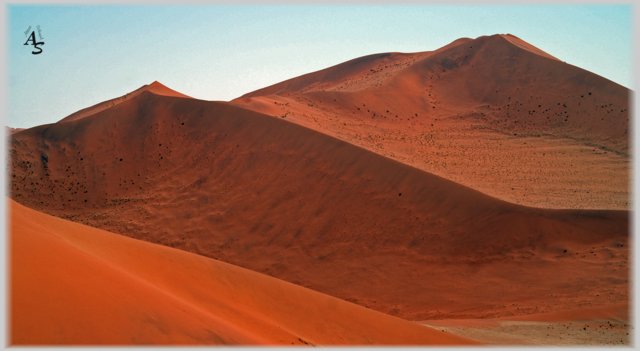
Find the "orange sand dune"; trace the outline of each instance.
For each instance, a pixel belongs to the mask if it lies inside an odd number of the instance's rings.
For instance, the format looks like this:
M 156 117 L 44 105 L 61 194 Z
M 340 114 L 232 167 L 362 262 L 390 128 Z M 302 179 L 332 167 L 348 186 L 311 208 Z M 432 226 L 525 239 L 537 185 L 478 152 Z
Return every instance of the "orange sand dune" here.
M 331 67 L 297 77 L 245 94 L 243 98 L 277 95 L 288 96 L 286 95 L 323 91 L 329 91 L 352 92 L 375 88 L 383 87 L 386 80 L 393 78 L 404 70 L 429 57 L 462 45 L 472 40 L 468 38 L 461 38 L 437 50 L 410 54 L 394 52 L 369 55 L 357 58 Z
M 499 35 L 500 37 L 521 48 L 529 51 L 535 54 L 552 59 L 560 61 L 557 58 L 534 46 L 515 36 L 511 34 L 507 34 L 503 35 Z
M 467 340 L 377 312 L 279 280 L 235 266 L 182 251 L 124 237 L 108 232 L 46 215 L 9 201 L 11 216 L 11 303 L 11 345 L 36 345 L 191 344 L 447 344 L 469 344 Z
M 169 88 L 157 81 L 143 86 L 123 96 L 105 101 L 76 112 L 60 120 L 59 122 L 66 122 L 78 120 L 95 114 L 105 110 L 134 97 L 143 92 L 151 92 L 158 95 L 170 96 L 186 98 L 190 98 L 190 97 Z
M 568 305 L 584 308 L 628 301 L 628 211 L 543 210 L 513 205 L 353 145 L 278 118 L 274 118 L 226 103 L 193 100 L 144 92 L 113 107 L 80 120 L 37 127 L 11 135 L 11 198 L 35 209 L 133 237 L 178 248 L 255 270 L 390 314 L 413 320 L 444 318 L 484 318 L 549 312 Z
M 234 104 L 311 128 L 412 166 L 457 182 L 510 202 L 542 208 L 625 209 L 629 206 L 629 90 L 600 76 L 563 62 L 519 38 L 508 34 L 458 40 L 436 51 L 409 54 L 393 53 L 366 56 L 261 89 L 234 100 Z
M 629 90 L 602 77 L 563 62 L 515 36 L 508 34 L 483 37 L 472 40 L 459 40 L 436 51 L 411 54 L 389 53 L 372 55 L 352 60 L 323 70 L 298 77 L 246 94 L 239 99 L 271 95 L 292 96 L 302 95 L 326 103 L 322 98 L 338 100 L 339 95 L 326 93 L 347 93 L 346 102 L 356 99 L 366 103 L 374 97 L 379 98 L 369 104 L 367 110 L 376 110 L 378 116 L 402 123 L 403 117 L 394 118 L 394 113 L 404 114 L 416 112 L 423 119 L 440 115 L 475 111 L 491 114 L 493 127 L 529 133 L 538 132 L 587 139 L 622 153 L 628 153 L 628 118 Z M 368 83 L 355 90 L 344 88 L 346 81 L 356 79 L 363 75 L 369 75 Z M 340 107 L 353 111 L 357 104 L 336 103 Z M 405 63 L 399 68 L 395 68 L 399 61 Z

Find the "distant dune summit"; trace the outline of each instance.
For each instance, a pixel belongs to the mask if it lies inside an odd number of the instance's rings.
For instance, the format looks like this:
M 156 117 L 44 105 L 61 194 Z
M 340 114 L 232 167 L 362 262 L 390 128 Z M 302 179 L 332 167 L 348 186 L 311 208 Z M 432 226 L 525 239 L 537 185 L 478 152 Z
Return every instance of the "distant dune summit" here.
M 412 53 L 387 53 L 366 56 L 298 77 L 247 94 L 231 102 L 239 106 L 283 118 L 333 136 L 410 165 L 455 181 L 508 201 L 535 207 L 627 209 L 629 204 L 629 90 L 600 76 L 563 62 L 515 36 L 508 34 L 457 40 L 435 51 Z
M 410 320 L 507 317 L 589 308 L 603 309 L 628 303 L 628 139 L 628 90 L 601 77 L 565 63 L 509 34 L 459 40 L 435 51 L 409 54 L 395 53 L 371 55 L 273 85 L 227 103 L 194 99 L 154 82 L 121 97 L 84 109 L 58 122 L 13 133 L 10 139 L 11 198 L 24 206 L 70 220 L 244 267 L 391 315 Z M 101 235 L 117 248 L 130 242 Z M 13 204 L 24 222 L 29 211 Z M 192 260 L 191 256 L 167 254 L 178 260 Z M 147 247 L 145 253 L 155 256 L 159 249 Z M 282 293 L 302 294 L 302 290 L 286 289 Z M 70 224 L 46 219 L 61 228 Z M 136 265 L 127 257 L 119 265 Z M 353 312 L 356 319 L 370 312 Z M 37 240 L 23 240 L 27 247 Z M 399 330 L 412 327 L 397 323 Z M 160 278 L 145 272 L 142 277 Z M 214 268 L 217 261 L 205 261 Z
M 360 99 L 370 98 L 373 109 L 377 110 L 382 118 L 394 119 L 395 114 L 386 112 L 386 108 L 397 112 L 416 112 L 424 118 L 441 115 L 445 112 L 457 112 L 482 107 L 485 114 L 490 113 L 497 128 L 507 128 L 524 133 L 548 133 L 597 143 L 622 153 L 628 153 L 628 120 L 629 90 L 600 76 L 563 62 L 540 49 L 510 34 L 480 37 L 476 39 L 459 39 L 438 50 L 411 54 L 391 53 L 372 55 L 356 59 L 322 70 L 291 79 L 247 94 L 235 101 L 241 104 L 251 98 L 267 96 L 305 96 L 337 99 L 343 97 L 342 105 L 351 109 L 349 98 L 356 94 Z
M 157 81 L 143 86 L 123 96 L 102 102 L 74 113 L 60 120 L 59 123 L 74 121 L 90 116 L 113 107 L 134 97 L 144 92 L 152 93 L 157 95 L 190 98 L 190 97 L 169 88 Z

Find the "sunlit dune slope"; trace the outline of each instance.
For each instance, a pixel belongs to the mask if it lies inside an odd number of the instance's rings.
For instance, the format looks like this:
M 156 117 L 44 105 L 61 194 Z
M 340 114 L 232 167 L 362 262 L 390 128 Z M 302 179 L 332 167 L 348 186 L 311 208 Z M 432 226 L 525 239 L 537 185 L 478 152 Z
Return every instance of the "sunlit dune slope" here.
M 242 268 L 186 252 L 133 239 L 50 216 L 9 201 L 10 219 L 10 341 L 12 345 L 40 345 L 203 344 L 463 344 L 470 343 L 462 338 L 393 317 Z

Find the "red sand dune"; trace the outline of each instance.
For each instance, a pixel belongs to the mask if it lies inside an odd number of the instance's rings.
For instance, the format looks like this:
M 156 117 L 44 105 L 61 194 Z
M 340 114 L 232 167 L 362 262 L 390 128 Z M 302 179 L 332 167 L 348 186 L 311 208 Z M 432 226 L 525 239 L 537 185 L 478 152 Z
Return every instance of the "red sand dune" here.
M 11 135 L 11 197 L 24 205 L 79 222 L 218 259 L 264 273 L 375 309 L 412 320 L 443 318 L 482 318 L 549 312 L 571 306 L 586 308 L 628 301 L 628 211 L 543 210 L 510 204 L 307 128 L 228 104 L 165 96 L 145 91 L 112 107 L 79 120 L 36 127 Z
M 95 114 L 117 105 L 134 97 L 143 92 L 150 92 L 158 95 L 190 98 L 190 97 L 169 88 L 157 81 L 155 81 L 150 84 L 145 85 L 123 96 L 99 103 L 76 112 L 60 120 L 59 122 L 66 122 L 78 120 Z
M 512 44 L 517 46 L 525 50 L 529 51 L 533 53 L 541 56 L 559 61 L 557 58 L 530 44 L 519 38 L 511 34 L 506 34 L 504 35 L 500 35 L 500 37 L 508 41 Z
M 628 118 L 629 90 L 602 77 L 560 61 L 541 50 L 512 35 L 495 35 L 471 40 L 459 40 L 437 51 L 411 54 L 389 53 L 366 56 L 246 94 L 242 98 L 276 95 L 289 96 L 308 95 L 319 100 L 333 98 L 346 93 L 343 100 L 371 100 L 370 109 L 393 108 L 396 113 L 417 112 L 424 118 L 441 113 L 438 108 L 457 112 L 485 104 L 497 120 L 491 123 L 504 123 L 514 130 L 553 133 L 594 141 L 622 153 L 628 153 Z M 345 88 L 346 81 L 360 79 L 366 82 L 355 89 Z M 355 106 L 350 106 L 341 101 L 342 105 L 352 110 Z
M 206 344 L 363 344 L 470 344 L 467 340 L 377 312 L 273 278 L 235 266 L 175 249 L 132 239 L 37 212 L 9 200 L 11 219 L 11 333 L 11 345 Z
M 629 205 L 629 90 L 600 76 L 563 62 L 515 36 L 508 34 L 458 40 L 436 51 L 407 54 L 393 53 L 370 55 L 285 81 L 256 91 L 234 100 L 234 104 L 302 125 L 511 202 L 537 207 L 558 208 L 627 209 Z

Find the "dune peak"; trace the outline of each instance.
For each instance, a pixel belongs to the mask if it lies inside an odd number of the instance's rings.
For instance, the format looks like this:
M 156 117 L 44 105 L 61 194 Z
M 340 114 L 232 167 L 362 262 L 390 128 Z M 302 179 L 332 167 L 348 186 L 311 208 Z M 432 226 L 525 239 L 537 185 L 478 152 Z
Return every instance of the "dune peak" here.
M 140 90 L 149 92 L 153 93 L 157 95 L 171 96 L 187 98 L 191 98 L 191 97 L 181 93 L 168 87 L 155 79 L 152 83 L 142 86 Z
M 561 61 L 555 57 L 541 49 L 533 45 L 513 34 L 509 33 L 503 34 L 497 34 L 489 36 L 492 40 L 493 38 L 502 40 L 521 49 L 528 51 L 537 55 L 558 61 Z
M 119 97 L 101 102 L 97 104 L 78 111 L 58 121 L 64 123 L 79 120 L 96 114 L 105 110 L 116 106 L 123 102 L 128 101 L 142 93 L 147 92 L 155 95 L 185 98 L 193 98 L 170 88 L 156 80 L 155 80 L 149 84 L 144 85 L 137 89 Z

